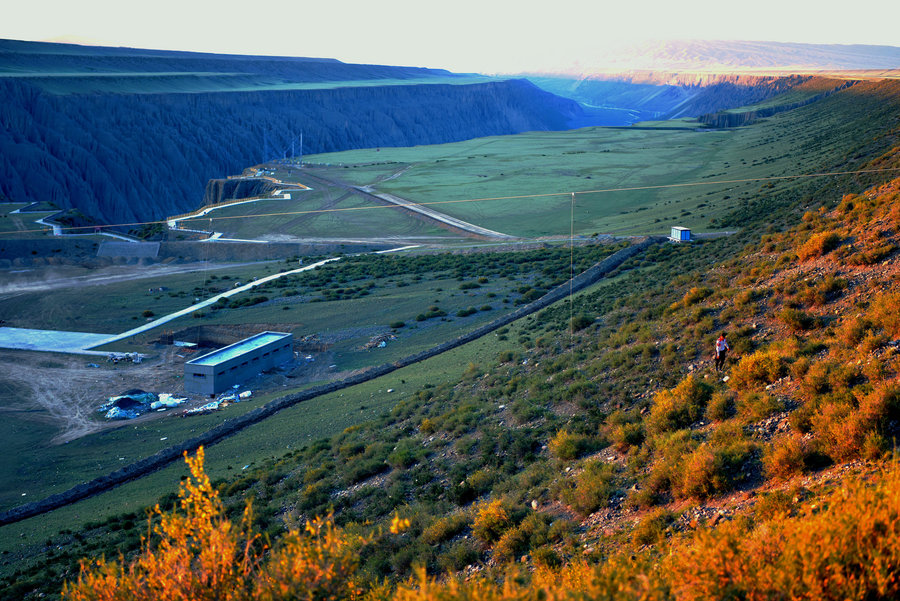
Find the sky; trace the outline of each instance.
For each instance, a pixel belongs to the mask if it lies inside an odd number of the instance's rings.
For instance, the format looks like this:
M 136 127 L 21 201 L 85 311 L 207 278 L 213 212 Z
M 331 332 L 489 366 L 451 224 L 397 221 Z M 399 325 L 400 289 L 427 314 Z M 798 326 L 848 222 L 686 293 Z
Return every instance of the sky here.
M 204 52 L 334 58 L 347 62 L 443 68 L 462 73 L 516 73 L 564 66 L 601 55 L 609 49 L 651 40 L 680 39 L 744 40 L 836 44 L 866 44 L 900 46 L 900 3 L 895 0 L 854 0 L 850 2 L 828 2 L 824 0 L 756 0 L 747 3 L 728 0 L 648 0 L 641 2 L 598 0 L 446 0 L 271 0 L 266 2 L 187 0 L 5 0 L 0 23 L 0 38 Z

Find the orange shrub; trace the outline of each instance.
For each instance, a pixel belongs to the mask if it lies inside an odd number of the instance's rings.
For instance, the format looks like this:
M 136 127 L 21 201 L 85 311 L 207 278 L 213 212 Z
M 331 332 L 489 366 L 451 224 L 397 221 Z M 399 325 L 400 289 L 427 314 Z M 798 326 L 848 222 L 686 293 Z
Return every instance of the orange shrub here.
M 817 257 L 822 256 L 835 249 L 840 243 L 840 236 L 833 232 L 823 232 L 812 235 L 797 251 L 797 256 L 802 261 Z
M 766 351 L 760 350 L 743 357 L 731 371 L 729 385 L 736 390 L 745 390 L 772 383 L 779 379 L 787 373 L 786 363 L 783 357 L 775 351 Z
M 64 585 L 63 597 L 73 601 L 101 600 L 214 599 L 231 598 L 234 590 L 249 590 L 252 580 L 251 576 L 262 550 L 249 530 L 250 512 L 248 505 L 241 527 L 237 527 L 225 517 L 221 501 L 202 468 L 204 454 L 202 447 L 193 458 L 185 456 L 192 477 L 182 481 L 179 492 L 181 512 L 163 513 L 157 504 L 152 513 L 161 520 L 152 530 L 159 542 L 144 539 L 141 554 L 126 566 L 122 557 L 118 563 L 101 559 L 83 562 L 77 582 Z
M 250 529 L 251 512 L 248 504 L 240 527 L 227 518 L 217 492 L 203 470 L 203 448 L 193 458 L 185 456 L 192 476 L 182 482 L 179 493 L 181 510 L 163 513 L 157 505 L 152 512 L 160 523 L 151 530 L 154 536 L 144 539 L 140 553 L 132 560 L 107 561 L 103 559 L 83 561 L 80 574 L 75 582 L 65 584 L 62 593 L 64 599 L 71 601 L 247 600 L 272 601 L 280 599 L 358 599 L 363 591 L 357 564 L 360 548 L 371 540 L 352 536 L 337 528 L 330 518 L 317 519 L 307 523 L 305 532 L 290 530 L 274 549 L 269 550 Z
M 727 599 L 807 599 L 812 600 L 897 599 L 900 595 L 900 468 L 892 466 L 872 485 L 862 481 L 851 482 L 793 518 L 782 515 L 748 531 L 745 525 L 734 522 L 715 530 L 701 532 L 690 541 L 668 553 L 663 569 L 673 585 L 675 597 L 685 601 Z
M 900 311 L 897 310 L 900 305 L 900 293 L 894 292 L 876 295 L 868 306 L 867 316 L 873 323 L 877 327 L 883 331 L 886 335 L 893 339 L 900 338 Z
M 770 478 L 781 479 L 786 479 L 803 472 L 809 467 L 809 462 L 812 457 L 814 450 L 812 442 L 796 434 L 776 438 L 772 444 L 767 447 L 762 459 L 765 472 Z

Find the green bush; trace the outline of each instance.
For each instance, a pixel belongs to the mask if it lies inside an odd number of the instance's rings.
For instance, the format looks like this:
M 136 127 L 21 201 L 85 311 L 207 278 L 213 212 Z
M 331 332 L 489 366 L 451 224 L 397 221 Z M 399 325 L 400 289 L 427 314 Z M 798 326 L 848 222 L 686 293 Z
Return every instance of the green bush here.
M 635 527 L 632 533 L 632 539 L 635 544 L 640 545 L 649 545 L 656 544 L 665 540 L 672 524 L 678 515 L 664 508 L 656 508 L 648 513 Z
M 481 553 L 477 547 L 476 543 L 471 540 L 464 540 L 453 543 L 448 550 L 438 556 L 438 565 L 444 572 L 451 573 L 455 573 L 464 569 L 468 566 L 477 563 L 481 556 Z
M 580 331 L 594 323 L 594 318 L 588 315 L 582 314 L 574 316 L 571 320 L 570 325 L 571 331 Z
M 784 403 L 772 395 L 764 392 L 754 392 L 741 394 L 737 401 L 737 412 L 741 419 L 748 423 L 758 421 L 764 419 L 784 410 Z
M 714 421 L 723 421 L 733 416 L 736 410 L 735 397 L 733 393 L 718 391 L 712 395 L 707 407 L 706 414 L 707 419 Z
M 817 327 L 819 323 L 817 318 L 801 310 L 788 307 L 779 312 L 778 319 L 784 323 L 795 332 L 806 331 Z
M 469 527 L 470 519 L 467 512 L 459 511 L 438 518 L 422 531 L 421 540 L 425 543 L 431 545 L 436 545 L 447 541 L 459 534 Z
M 703 444 L 685 459 L 679 488 L 680 496 L 691 497 L 703 500 L 732 490 L 736 484 L 746 479 L 755 469 L 756 446 L 748 441 L 738 438 L 721 445 Z
M 586 436 L 578 434 L 573 434 L 564 429 L 559 431 L 548 443 L 548 449 L 551 455 L 561 460 L 570 461 L 579 457 L 591 447 L 590 441 Z
M 614 466 L 598 460 L 586 462 L 583 470 L 575 478 L 574 487 L 565 490 L 563 494 L 563 500 L 567 503 L 577 512 L 582 515 L 587 515 L 606 505 L 615 491 L 616 470 Z

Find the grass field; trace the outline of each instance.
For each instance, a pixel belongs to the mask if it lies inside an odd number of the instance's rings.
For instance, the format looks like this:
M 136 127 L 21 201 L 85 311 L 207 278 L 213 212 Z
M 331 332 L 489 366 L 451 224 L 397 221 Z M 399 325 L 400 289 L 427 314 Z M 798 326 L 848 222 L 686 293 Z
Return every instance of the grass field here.
M 817 114 L 814 105 L 764 120 L 751 128 L 707 130 L 691 120 L 646 123 L 626 128 L 592 128 L 563 132 L 535 132 L 513 136 L 483 138 L 445 145 L 358 150 L 305 157 L 305 168 L 280 175 L 304 183 L 304 173 L 356 186 L 367 185 L 489 229 L 526 238 L 566 236 L 573 230 L 578 234 L 666 234 L 672 225 L 683 225 L 699 232 L 723 229 L 721 219 L 752 199 L 795 184 L 793 178 L 817 172 L 851 143 L 852 136 L 831 136 L 825 145 L 812 130 L 851 127 L 835 113 Z M 336 187 L 317 191 L 291 208 L 276 200 L 218 210 L 211 226 L 236 237 L 253 238 L 274 232 L 297 237 L 448 236 L 447 232 L 412 220 L 391 208 L 378 207 L 365 199 L 345 196 L 346 190 Z M 780 102 L 799 101 L 822 92 L 821 85 L 787 94 Z M 196 221 L 199 228 L 209 228 L 209 219 Z M 571 199 L 575 192 L 574 224 Z M 334 211 L 305 214 L 301 211 Z M 810 129 L 809 120 L 820 122 Z
M 695 122 L 683 121 L 644 124 L 629 128 L 591 128 L 567 132 L 538 132 L 506 137 L 487 138 L 445 145 L 398 149 L 363 150 L 312 156 L 307 159 L 329 176 L 356 184 L 380 182 L 375 188 L 419 203 L 432 203 L 433 208 L 484 227 L 523 237 L 558 236 L 570 233 L 571 193 L 576 192 L 574 227 L 576 233 L 665 234 L 672 225 L 684 225 L 698 231 L 715 229 L 719 218 L 737 208 L 750 197 L 766 191 L 764 179 L 806 174 L 831 155 L 828 148 L 813 152 L 808 131 L 793 111 L 765 121 L 752 128 L 697 131 Z
M 114 334 L 128 330 L 151 318 L 143 313 L 149 311 L 158 317 L 190 306 L 196 298 L 206 298 L 237 281 L 245 281 L 273 273 L 284 267 L 284 263 L 269 263 L 252 266 L 212 266 L 208 269 L 200 268 L 194 273 L 162 274 L 158 277 L 99 285 L 70 287 L 49 291 L 25 292 L 0 298 L 0 309 L 9 327 L 66 330 Z M 216 280 L 205 281 L 215 274 Z M 229 277 L 227 281 L 220 280 L 220 276 Z M 164 291 L 155 290 L 164 286 Z
M 188 229 L 212 230 L 223 233 L 226 238 L 283 240 L 287 239 L 332 238 L 342 239 L 365 238 L 397 238 L 408 239 L 421 238 L 436 239 L 453 237 L 449 232 L 421 220 L 415 219 L 402 210 L 374 208 L 372 203 L 340 187 L 311 184 L 302 177 L 277 171 L 275 176 L 286 181 L 298 180 L 314 189 L 293 193 L 295 200 L 271 200 L 227 206 L 216 210 L 203 217 L 181 221 L 180 227 Z
M 57 210 L 44 212 L 12 213 L 29 205 L 26 203 L 0 203 L 0 242 L 5 239 L 16 238 L 33 238 L 41 236 L 48 236 L 53 229 L 48 226 L 42 226 L 33 222 L 39 219 L 45 218 L 59 211 Z

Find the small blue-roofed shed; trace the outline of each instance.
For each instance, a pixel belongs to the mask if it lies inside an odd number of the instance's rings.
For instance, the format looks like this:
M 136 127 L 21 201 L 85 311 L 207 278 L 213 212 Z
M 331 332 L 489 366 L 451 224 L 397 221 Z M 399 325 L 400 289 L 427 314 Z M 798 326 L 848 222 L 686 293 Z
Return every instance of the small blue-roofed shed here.
M 688 228 L 677 226 L 673 226 L 671 229 L 670 240 L 677 242 L 687 242 L 691 241 L 691 230 Z
M 293 358 L 292 344 L 293 340 L 292 334 L 266 331 L 184 363 L 184 390 L 189 393 L 212 395 L 222 392 L 262 372 L 285 363 Z

